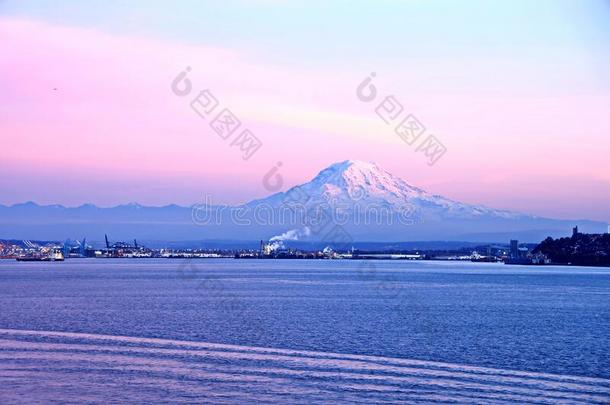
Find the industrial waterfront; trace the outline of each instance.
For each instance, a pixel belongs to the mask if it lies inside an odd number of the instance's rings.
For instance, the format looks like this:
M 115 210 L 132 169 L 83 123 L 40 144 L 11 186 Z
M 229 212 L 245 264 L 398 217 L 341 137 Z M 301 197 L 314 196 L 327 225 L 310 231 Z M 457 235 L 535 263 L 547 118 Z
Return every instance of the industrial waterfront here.
M 484 244 L 455 248 L 445 248 L 409 249 L 397 243 L 393 247 L 372 249 L 352 246 L 335 249 L 331 244 L 318 249 L 307 249 L 292 247 L 283 242 L 261 240 L 257 249 L 251 248 L 148 248 L 134 239 L 132 243 L 120 241 L 112 242 L 104 234 L 104 245 L 95 247 L 84 240 L 68 240 L 62 243 L 49 241 L 0 241 L 0 258 L 22 261 L 60 261 L 73 258 L 96 258 L 100 259 L 121 258 L 179 258 L 198 259 L 221 258 L 252 259 L 318 259 L 371 260 L 437 260 L 444 261 L 499 262 L 515 265 L 548 265 L 553 264 L 610 265 L 610 234 L 581 234 L 575 226 L 571 238 L 561 238 L 556 240 L 548 238 L 539 244 L 521 243 L 517 240 L 512 240 L 507 244 Z

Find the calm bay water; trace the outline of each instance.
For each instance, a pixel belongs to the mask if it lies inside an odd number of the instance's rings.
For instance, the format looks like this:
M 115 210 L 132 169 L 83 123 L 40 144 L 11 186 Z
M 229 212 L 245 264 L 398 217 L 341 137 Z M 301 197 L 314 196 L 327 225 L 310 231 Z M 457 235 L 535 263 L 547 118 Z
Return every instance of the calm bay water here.
M 53 400 L 64 402 L 169 401 L 231 403 L 248 401 L 296 403 L 321 402 L 354 402 L 573 403 L 608 403 L 610 394 L 610 269 L 551 267 L 518 267 L 490 264 L 431 262 L 391 262 L 260 260 L 127 260 L 75 259 L 60 263 L 21 263 L 0 260 L 0 403 Z

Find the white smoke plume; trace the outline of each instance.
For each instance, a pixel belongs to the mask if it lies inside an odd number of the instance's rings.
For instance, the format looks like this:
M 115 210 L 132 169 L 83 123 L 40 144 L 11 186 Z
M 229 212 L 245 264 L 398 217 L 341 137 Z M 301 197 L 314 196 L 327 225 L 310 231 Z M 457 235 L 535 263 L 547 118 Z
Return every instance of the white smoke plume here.
M 280 241 L 295 240 L 299 240 L 299 238 L 309 236 L 311 232 L 309 227 L 305 227 L 301 230 L 297 229 L 290 230 L 280 235 L 275 236 L 269 239 L 271 241 Z
M 284 241 L 288 241 L 290 240 L 294 241 L 307 236 L 311 235 L 311 231 L 309 227 L 304 227 L 301 229 L 296 229 L 290 230 L 285 232 L 280 235 L 274 236 L 268 241 L 273 242 L 269 246 L 271 250 L 275 251 L 276 250 L 285 248 Z

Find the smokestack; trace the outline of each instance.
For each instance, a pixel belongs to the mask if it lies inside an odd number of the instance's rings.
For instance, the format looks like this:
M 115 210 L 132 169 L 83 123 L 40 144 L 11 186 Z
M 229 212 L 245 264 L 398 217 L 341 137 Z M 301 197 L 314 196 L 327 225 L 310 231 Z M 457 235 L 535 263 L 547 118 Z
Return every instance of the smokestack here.
M 106 234 L 105 235 L 105 241 L 107 249 L 109 249 L 110 248 L 108 238 Z

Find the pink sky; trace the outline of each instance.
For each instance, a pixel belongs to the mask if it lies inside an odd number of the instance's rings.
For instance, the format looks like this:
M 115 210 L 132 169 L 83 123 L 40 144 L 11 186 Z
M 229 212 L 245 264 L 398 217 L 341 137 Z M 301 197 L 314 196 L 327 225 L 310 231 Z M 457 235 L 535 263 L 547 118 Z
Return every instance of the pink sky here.
M 261 185 L 261 177 L 280 160 L 286 188 L 305 181 L 333 162 L 349 159 L 375 161 L 385 169 L 419 187 L 458 200 L 553 217 L 610 220 L 610 99 L 594 60 L 585 53 L 552 60 L 507 57 L 462 59 L 435 57 L 414 62 L 406 58 L 399 65 L 389 57 L 371 62 L 296 65 L 275 60 L 256 48 L 205 45 L 131 33 L 110 32 L 15 16 L 0 18 L 0 75 L 2 79 L 0 121 L 1 204 L 10 204 L 30 200 L 43 203 L 114 205 L 131 201 L 152 205 L 193 203 L 206 194 L 223 203 L 242 202 L 269 194 Z M 374 69 L 378 75 L 375 84 L 383 95 L 393 95 L 447 146 L 448 152 L 435 166 L 428 166 L 424 157 L 402 142 L 374 113 L 374 106 L 357 100 L 354 88 Z M 229 107 L 264 144 L 249 161 L 242 160 L 240 152 L 218 137 L 188 105 L 192 97 L 178 97 L 171 92 L 170 82 L 186 66 L 192 67 L 190 78 L 196 91 L 209 88 L 225 107 Z

